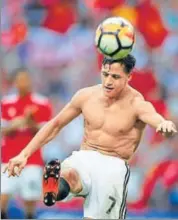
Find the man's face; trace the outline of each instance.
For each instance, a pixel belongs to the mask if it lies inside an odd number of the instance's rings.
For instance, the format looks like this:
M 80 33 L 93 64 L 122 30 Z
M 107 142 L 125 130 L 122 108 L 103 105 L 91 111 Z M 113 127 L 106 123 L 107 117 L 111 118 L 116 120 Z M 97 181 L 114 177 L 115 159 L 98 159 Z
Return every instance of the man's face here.
M 119 63 L 114 63 L 112 64 L 108 64 L 102 65 L 101 74 L 102 84 L 104 91 L 104 93 L 107 97 L 112 98 L 116 98 L 125 87 L 127 84 L 130 76 L 124 72 L 123 68 L 124 66 Z
M 17 89 L 21 92 L 27 92 L 31 90 L 31 81 L 29 76 L 28 73 L 24 72 L 19 72 L 16 77 L 15 80 L 15 84 Z

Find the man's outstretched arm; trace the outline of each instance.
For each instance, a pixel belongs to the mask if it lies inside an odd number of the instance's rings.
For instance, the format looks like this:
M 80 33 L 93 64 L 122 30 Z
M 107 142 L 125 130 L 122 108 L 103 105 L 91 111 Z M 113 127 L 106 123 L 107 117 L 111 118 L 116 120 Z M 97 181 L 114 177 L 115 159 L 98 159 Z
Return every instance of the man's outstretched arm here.
M 26 164 L 28 158 L 37 150 L 54 138 L 61 129 L 71 121 L 78 116 L 79 116 L 82 111 L 83 93 L 80 91 L 76 93 L 76 94 L 72 99 L 62 110 L 58 115 L 48 122 L 45 126 L 41 128 L 35 136 L 29 143 L 21 152 L 19 155 L 9 160 L 9 162 L 5 168 L 4 167 L 4 171 L 5 173 L 7 169 L 10 177 L 11 176 L 19 175 L 22 170 Z M 17 171 L 15 171 L 15 167 L 18 167 Z
M 147 124 L 156 129 L 156 132 L 159 132 L 168 137 L 173 135 L 178 132 L 177 131 L 175 124 L 172 121 L 168 120 L 167 120 L 158 113 L 157 113 L 155 109 L 151 103 L 144 100 L 137 98 L 139 99 L 135 100 L 134 105 L 138 119 L 142 121 L 146 124 Z
M 21 153 L 24 154 L 25 157 L 29 157 L 30 156 L 37 150 L 41 147 L 46 144 L 54 138 L 59 132 L 62 128 L 79 115 L 80 115 L 81 111 L 80 109 L 76 109 L 71 103 L 68 103 L 60 113 L 55 117 L 51 120 L 45 125 L 39 131 L 31 141 Z

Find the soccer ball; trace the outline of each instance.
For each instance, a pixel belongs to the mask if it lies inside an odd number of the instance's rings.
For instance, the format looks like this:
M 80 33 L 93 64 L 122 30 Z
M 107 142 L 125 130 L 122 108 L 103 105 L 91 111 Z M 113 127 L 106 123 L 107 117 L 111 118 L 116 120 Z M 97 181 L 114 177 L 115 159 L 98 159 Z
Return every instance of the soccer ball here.
M 103 21 L 98 27 L 96 31 L 95 42 L 95 44 L 100 52 L 106 56 L 111 58 L 115 60 L 121 59 L 125 57 L 132 51 L 135 41 L 135 31 L 133 26 L 130 22 L 125 19 L 121 17 L 112 17 Z

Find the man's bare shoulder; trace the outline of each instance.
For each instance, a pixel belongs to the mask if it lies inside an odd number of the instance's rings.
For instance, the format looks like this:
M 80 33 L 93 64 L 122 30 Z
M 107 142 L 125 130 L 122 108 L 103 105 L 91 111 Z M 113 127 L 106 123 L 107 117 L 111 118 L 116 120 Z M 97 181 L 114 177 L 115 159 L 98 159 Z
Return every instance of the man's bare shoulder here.
M 75 95 L 76 96 L 82 98 L 82 97 L 87 98 L 91 95 L 98 90 L 99 90 L 100 86 L 101 85 L 93 85 L 95 86 L 87 87 L 83 88 L 77 91 Z
M 81 103 L 82 105 L 85 101 L 89 100 L 90 97 L 93 96 L 94 92 L 96 95 L 97 90 L 98 92 L 101 86 L 99 85 L 94 85 L 94 86 L 82 88 L 83 89 L 78 90 L 72 98 L 71 102 L 81 106 Z
M 153 105 L 151 104 L 152 103 L 146 100 L 145 99 L 142 94 L 133 88 L 131 88 L 133 96 L 132 99 L 132 108 L 136 110 L 134 111 L 138 112 L 136 113 L 140 112 L 153 111 L 154 109 Z
M 131 95 L 132 94 L 131 98 L 132 96 L 132 103 L 145 101 L 145 100 L 142 94 L 138 91 L 132 87 L 129 87 L 130 91 Z

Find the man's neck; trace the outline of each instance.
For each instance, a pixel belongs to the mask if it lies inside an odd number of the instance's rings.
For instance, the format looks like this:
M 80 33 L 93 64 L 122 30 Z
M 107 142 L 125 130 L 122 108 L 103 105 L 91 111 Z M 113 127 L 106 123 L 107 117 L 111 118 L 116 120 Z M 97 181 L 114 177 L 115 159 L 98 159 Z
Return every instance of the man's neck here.
M 19 91 L 19 96 L 23 98 L 24 97 L 30 94 L 30 91 Z

